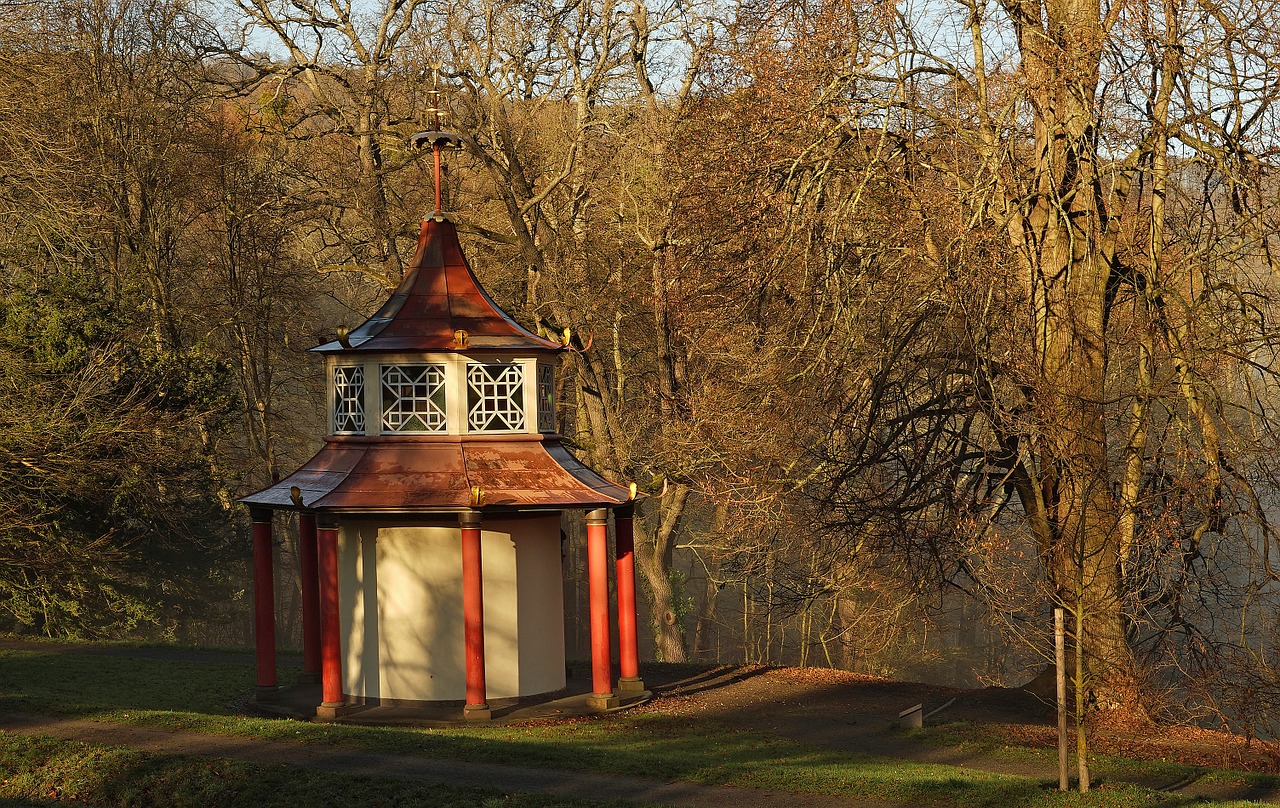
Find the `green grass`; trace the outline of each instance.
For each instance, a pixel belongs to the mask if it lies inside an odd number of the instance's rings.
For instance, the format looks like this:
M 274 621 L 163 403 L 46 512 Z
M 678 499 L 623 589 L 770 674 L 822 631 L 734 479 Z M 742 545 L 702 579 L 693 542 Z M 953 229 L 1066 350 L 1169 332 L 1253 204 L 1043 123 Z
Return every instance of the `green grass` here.
M 1280 776 L 1262 773 L 1191 766 L 1171 761 L 1143 761 L 1091 753 L 1089 759 L 1091 776 L 1103 781 L 1124 778 L 1150 783 L 1169 784 L 1192 781 L 1208 785 L 1231 786 L 1256 789 L 1280 789 Z M 1015 746 L 993 740 L 981 725 L 964 722 L 955 722 L 904 732 L 905 736 L 921 742 L 1009 761 L 1037 763 L 1049 767 L 1057 767 L 1057 750 L 1039 747 Z
M 229 702 L 254 690 L 254 671 L 250 665 L 159 659 L 146 656 L 132 656 L 121 650 L 107 655 L 59 650 L 20 651 L 0 649 L 0 708 L 69 716 L 84 716 L 113 711 L 164 710 L 187 711 L 199 714 L 227 714 Z M 298 673 L 282 669 L 282 681 Z
M 57 740 L 21 738 L 0 733 L 0 805 L 45 805 L 63 802 L 104 806 L 171 806 L 175 808 L 256 808 L 334 805 L 359 805 L 363 808 L 386 806 L 465 806 L 525 808 L 586 808 L 600 803 L 534 794 L 507 794 L 497 790 L 468 788 L 305 770 L 228 760 L 142 753 L 130 750 Z
M 535 726 L 467 726 L 444 729 L 375 728 L 255 718 L 234 714 L 227 705 L 253 690 L 252 666 L 49 649 L 36 651 L 0 651 L 0 710 L 36 712 L 292 743 L 335 745 L 398 754 L 628 775 L 717 786 L 722 784 L 838 795 L 917 805 L 960 806 L 1175 806 L 1207 803 L 1119 782 L 1126 771 L 1150 765 L 1116 760 L 1113 770 L 1099 770 L 1105 784 L 1089 796 L 1058 794 L 1047 782 L 962 768 L 845 753 L 714 723 L 640 713 L 623 713 L 604 719 L 582 719 Z M 1214 777 L 1209 771 L 1168 764 L 1158 771 L 1173 780 Z M 69 769 L 87 766 L 86 753 L 64 745 L 50 759 L 79 761 Z M 111 754 L 127 754 L 138 772 L 147 773 L 148 756 L 114 750 Z M 247 764 L 218 763 L 219 771 L 242 772 Z M 25 787 L 22 793 L 3 797 L 33 799 L 42 795 Z M 167 804 L 109 798 L 106 804 Z M 181 765 L 198 768 L 212 763 L 192 760 Z M 302 796 L 294 804 L 310 804 Z

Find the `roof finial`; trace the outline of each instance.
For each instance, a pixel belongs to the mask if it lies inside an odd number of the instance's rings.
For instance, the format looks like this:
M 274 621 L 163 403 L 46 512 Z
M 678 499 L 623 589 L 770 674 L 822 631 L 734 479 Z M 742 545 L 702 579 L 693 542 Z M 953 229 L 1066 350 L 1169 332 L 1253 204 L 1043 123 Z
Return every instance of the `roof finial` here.
M 430 115 L 432 129 L 412 135 L 410 142 L 416 148 L 421 148 L 429 143 L 433 147 L 434 167 L 435 207 L 432 217 L 441 219 L 444 215 L 442 208 L 442 149 L 447 146 L 452 147 L 459 147 L 463 144 L 459 135 L 441 130 L 441 118 L 444 111 L 441 106 L 439 81 L 443 63 L 442 59 L 433 59 L 430 63 L 432 74 L 432 86 L 428 93 L 432 105 L 425 111 Z

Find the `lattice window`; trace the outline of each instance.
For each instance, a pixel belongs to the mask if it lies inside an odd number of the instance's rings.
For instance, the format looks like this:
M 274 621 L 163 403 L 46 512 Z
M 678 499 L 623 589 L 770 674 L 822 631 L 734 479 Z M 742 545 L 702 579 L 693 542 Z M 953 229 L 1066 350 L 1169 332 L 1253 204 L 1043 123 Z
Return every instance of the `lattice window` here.
M 468 392 L 468 421 L 470 430 L 491 432 L 520 431 L 525 428 L 523 369 L 522 365 L 506 364 L 469 364 L 467 368 Z
M 554 368 L 547 364 L 539 364 L 538 369 L 538 415 L 539 431 L 546 432 L 555 432 L 555 379 Z
M 339 366 L 334 368 L 333 379 L 333 430 L 335 434 L 363 434 L 365 429 L 365 418 L 363 398 L 364 394 L 364 370 L 362 366 Z
M 446 411 L 445 374 L 443 365 L 425 364 L 421 365 L 381 365 L 382 401 L 382 427 L 384 431 L 395 433 L 412 433 L 441 432 L 446 430 Z

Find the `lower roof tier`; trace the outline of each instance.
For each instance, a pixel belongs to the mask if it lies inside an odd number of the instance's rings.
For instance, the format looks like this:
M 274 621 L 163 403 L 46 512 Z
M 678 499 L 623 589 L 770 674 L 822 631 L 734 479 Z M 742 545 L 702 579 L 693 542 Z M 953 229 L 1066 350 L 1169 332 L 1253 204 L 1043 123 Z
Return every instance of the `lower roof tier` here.
M 483 492 L 481 507 L 497 510 L 528 511 L 607 507 L 627 503 L 630 491 L 603 478 L 572 456 L 556 439 L 531 434 L 487 439 L 437 437 L 385 439 L 333 438 L 308 462 L 282 481 L 239 500 L 254 507 L 346 512 L 377 511 L 411 512 L 458 511 L 474 508 L 472 489 L 478 486 Z

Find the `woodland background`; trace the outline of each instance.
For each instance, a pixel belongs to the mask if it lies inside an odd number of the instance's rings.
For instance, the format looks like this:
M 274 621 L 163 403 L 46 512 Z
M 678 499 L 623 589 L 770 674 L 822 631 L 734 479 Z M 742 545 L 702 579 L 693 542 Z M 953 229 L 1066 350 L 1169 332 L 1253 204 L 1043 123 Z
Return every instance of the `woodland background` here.
M 369 0 L 242 0 L 226 7 L 190 0 L 0 0 L 0 626 L 21 633 L 243 644 L 249 637 L 247 520 L 233 500 L 290 471 L 316 449 L 324 427 L 320 366 L 304 351 L 363 319 L 400 279 L 432 191 L 428 158 L 406 144 L 426 127 L 437 71 L 448 128 L 464 135 L 465 149 L 448 157 L 448 196 L 473 267 L 496 299 L 528 327 L 572 334 L 576 348 L 558 378 L 561 430 L 583 461 L 642 490 L 637 558 L 655 658 L 831 665 L 871 673 L 963 683 L 1025 683 L 1044 667 L 1053 605 L 1068 609 L 1081 689 L 1094 709 L 1132 705 L 1157 718 L 1218 720 L 1262 732 L 1280 704 L 1277 656 L 1276 231 L 1280 18 L 1268 0 L 934 0 L 916 5 L 850 0 Z M 581 646 L 582 525 L 566 520 L 570 647 Z M 277 529 L 284 636 L 296 631 L 295 546 Z

